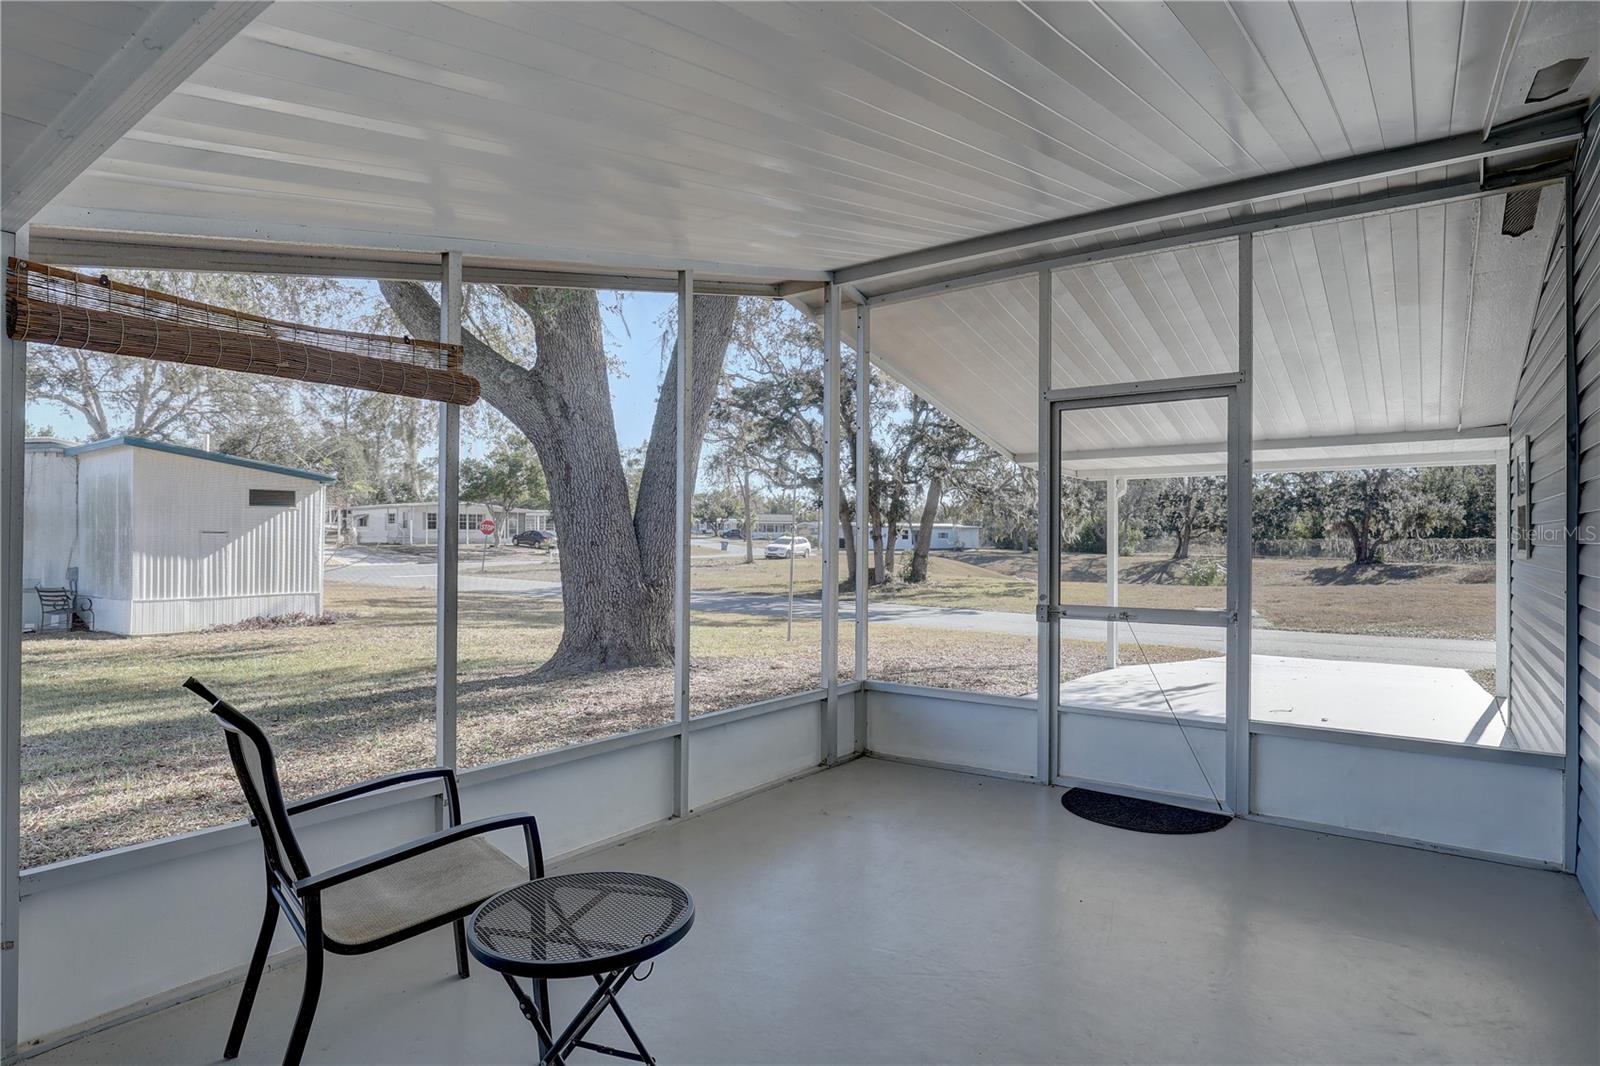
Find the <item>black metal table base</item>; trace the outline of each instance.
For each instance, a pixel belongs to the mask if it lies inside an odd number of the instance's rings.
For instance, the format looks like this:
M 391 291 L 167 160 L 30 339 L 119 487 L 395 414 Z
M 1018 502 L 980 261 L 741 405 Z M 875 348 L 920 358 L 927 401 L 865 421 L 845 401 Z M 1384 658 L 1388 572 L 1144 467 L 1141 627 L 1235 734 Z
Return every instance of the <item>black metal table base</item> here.
M 655 1062 L 617 1000 L 617 994 L 639 968 L 635 965 L 603 975 L 593 975 L 597 989 L 559 1035 L 552 1035 L 548 997 L 544 981 L 535 981 L 535 997 L 530 997 L 511 974 L 501 973 L 518 1002 L 522 1014 L 537 1032 L 540 1053 L 539 1066 L 563 1066 L 572 1050 L 578 1048 L 655 1066 Z M 587 1035 L 608 1008 L 613 1012 L 636 1050 L 631 1052 L 585 1040 Z

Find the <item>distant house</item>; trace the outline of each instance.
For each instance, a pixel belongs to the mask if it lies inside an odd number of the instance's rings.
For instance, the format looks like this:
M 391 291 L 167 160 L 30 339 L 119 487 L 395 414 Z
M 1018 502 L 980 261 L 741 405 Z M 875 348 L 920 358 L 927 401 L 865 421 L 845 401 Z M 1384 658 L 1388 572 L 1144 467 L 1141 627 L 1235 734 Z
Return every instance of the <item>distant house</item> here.
M 935 522 L 931 529 L 930 551 L 962 550 L 975 549 L 980 546 L 981 526 Z M 896 550 L 909 550 L 914 549 L 917 525 L 903 525 L 898 529 L 895 544 Z
M 39 624 L 37 588 L 73 587 L 93 599 L 95 629 L 128 635 L 182 632 L 264 616 L 323 611 L 322 518 L 329 475 L 128 436 L 76 445 L 53 439 L 30 439 L 26 445 L 24 527 L 24 621 Z
M 981 526 L 955 523 L 934 523 L 929 551 L 949 551 L 978 549 L 981 545 Z M 914 549 L 917 526 L 913 524 L 903 524 L 897 529 L 894 546 L 897 551 Z M 841 534 L 840 547 L 845 545 Z M 802 535 L 806 532 L 802 523 Z
M 439 507 L 437 500 L 362 505 L 330 510 L 328 517 L 328 525 L 357 544 L 436 544 L 438 539 L 437 526 Z M 458 527 L 462 544 L 481 544 L 487 541 L 505 543 L 519 533 L 531 530 L 547 530 L 551 528 L 550 511 L 541 509 L 516 508 L 507 513 L 490 504 L 462 501 L 459 506 Z M 496 523 L 496 533 L 487 537 L 478 530 L 485 517 L 492 517 Z
M 751 538 L 758 540 L 769 540 L 777 537 L 790 535 L 797 532 L 794 516 L 785 514 L 757 514 L 753 516 Z

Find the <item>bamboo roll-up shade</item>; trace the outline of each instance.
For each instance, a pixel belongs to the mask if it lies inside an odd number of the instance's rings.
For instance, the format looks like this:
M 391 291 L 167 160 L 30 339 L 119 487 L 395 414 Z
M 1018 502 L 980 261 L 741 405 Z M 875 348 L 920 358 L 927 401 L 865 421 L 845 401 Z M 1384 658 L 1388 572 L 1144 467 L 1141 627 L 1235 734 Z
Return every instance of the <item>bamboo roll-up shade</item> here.
M 237 371 L 465 405 L 474 404 L 479 397 L 479 382 L 461 369 L 462 346 L 282 322 L 12 257 L 7 264 L 6 307 L 8 336 L 16 340 Z

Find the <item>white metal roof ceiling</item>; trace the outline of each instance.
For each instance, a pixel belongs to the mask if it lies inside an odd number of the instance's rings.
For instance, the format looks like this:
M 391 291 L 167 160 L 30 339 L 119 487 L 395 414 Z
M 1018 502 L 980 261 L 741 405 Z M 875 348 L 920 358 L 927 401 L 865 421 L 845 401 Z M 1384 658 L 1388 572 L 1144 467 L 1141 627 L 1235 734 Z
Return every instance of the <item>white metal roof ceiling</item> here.
M 1560 205 L 1559 188 L 1544 189 L 1534 229 L 1515 239 L 1500 234 L 1503 194 L 1260 235 L 1255 240 L 1254 434 L 1264 463 L 1317 465 L 1484 456 L 1492 445 L 1472 430 L 1505 426 Z M 1232 240 L 1056 271 L 1053 290 L 1054 388 L 1066 388 L 1228 372 L 1237 368 L 1238 253 Z M 1037 452 L 1037 284 L 1032 276 L 876 308 L 871 317 L 873 359 L 999 447 L 1028 460 Z M 1068 420 L 1062 443 L 1070 466 L 1082 470 L 1170 469 L 1221 463 L 1227 433 L 1225 404 L 1210 401 L 1077 412 Z
M 799 276 L 980 233 L 1503 123 L 1533 109 L 1519 103 L 1535 70 L 1594 21 L 1584 4 L 1356 4 L 612 4 L 282 3 L 269 8 L 142 121 L 38 218 L 38 224 L 276 239 L 315 244 L 434 249 L 611 265 L 732 265 Z M 1571 95 L 1581 100 L 1598 84 L 1592 62 Z
M 586 4 L 286 3 L 270 6 L 149 113 L 35 218 L 35 234 L 171 235 L 418 253 L 453 247 L 480 261 L 672 269 L 812 280 L 835 268 L 998 230 L 1495 126 L 1596 93 L 1600 59 L 1592 60 L 1565 97 L 1524 104 L 1533 73 L 1553 60 L 1594 53 L 1600 4 L 1437 3 L 813 4 Z M 1488 260 L 1479 206 L 1458 204 L 1259 239 L 1258 439 L 1429 431 L 1503 423 L 1510 390 L 1495 388 L 1525 333 L 1521 290 L 1537 283 L 1536 233 L 1548 244 L 1549 204 L 1539 231 Z M 1057 289 L 1060 383 L 1215 363 L 1231 351 L 1226 246 L 1073 270 Z M 875 314 L 874 347 L 883 361 L 1012 453 L 1033 451 L 1031 282 L 1016 283 L 893 308 Z M 5 3 L 5 162 L 92 67 L 93 42 L 113 43 L 127 5 L 40 5 Z M 1182 438 L 1127 418 L 1082 443 L 1089 452 L 1214 444 L 1191 419 Z M 1470 163 L 1291 198 L 1256 210 L 1472 173 Z M 1031 250 L 1066 250 L 1169 228 L 1165 221 Z
M 0 67 L 0 142 L 8 172 L 12 161 L 22 154 L 102 68 L 109 57 L 122 47 L 151 13 L 151 4 L 95 2 L 64 4 L 24 0 L 9 0 L 0 7 L 0 36 L 4 43 L 4 63 Z

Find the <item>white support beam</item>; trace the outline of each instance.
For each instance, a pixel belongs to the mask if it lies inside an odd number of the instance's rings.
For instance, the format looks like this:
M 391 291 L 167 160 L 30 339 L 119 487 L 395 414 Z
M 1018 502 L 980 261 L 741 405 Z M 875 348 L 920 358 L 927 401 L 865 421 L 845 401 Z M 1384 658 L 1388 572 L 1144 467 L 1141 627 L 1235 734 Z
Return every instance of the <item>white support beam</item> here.
M 870 489 L 870 428 L 871 400 L 870 309 L 861 305 L 857 311 L 856 371 L 855 386 L 856 401 L 855 446 L 855 524 L 850 533 L 855 541 L 855 680 L 862 683 L 867 679 L 869 648 L 869 602 L 870 562 L 868 556 L 867 518 L 868 510 L 866 503 Z M 865 697 L 857 695 L 857 733 L 855 740 L 858 748 L 865 749 Z
M 1106 540 L 1107 606 L 1114 607 L 1118 606 L 1118 590 L 1120 543 L 1120 479 L 1111 476 L 1105 480 L 1106 502 Z M 1119 665 L 1119 635 L 1117 622 L 1108 622 L 1106 634 L 1106 655 L 1108 669 L 1116 669 Z
M 1487 450 L 1509 439 L 1509 429 L 1505 424 L 1473 428 L 1402 431 L 1387 433 L 1318 436 L 1254 440 L 1254 453 L 1319 449 L 1402 447 L 1409 445 L 1441 443 L 1463 443 L 1470 452 Z M 1183 445 L 1157 445 L 1077 450 L 1063 453 L 1063 461 L 1067 466 L 1086 467 L 1091 464 L 1112 465 L 1119 461 L 1192 455 L 1226 455 L 1227 440 Z M 1035 455 L 1019 455 L 1017 461 L 1038 461 Z
M 1228 405 L 1229 428 L 1227 484 L 1227 604 L 1232 619 L 1226 639 L 1225 719 L 1227 751 L 1226 802 L 1235 815 L 1251 814 L 1250 717 L 1251 698 L 1252 610 L 1253 407 L 1252 400 L 1254 303 L 1253 298 L 1253 239 L 1249 233 L 1238 237 L 1238 369 L 1241 379 Z
M 838 689 L 838 638 L 840 507 L 840 387 L 841 381 L 840 334 L 841 294 L 838 285 L 830 284 L 825 288 L 823 322 L 823 404 L 824 412 L 822 555 L 822 665 L 825 691 L 820 757 L 822 765 L 830 765 L 837 757 Z
M 58 227 L 36 227 L 32 248 L 41 260 L 59 266 L 136 269 L 160 269 L 386 280 L 434 281 L 437 277 L 437 255 L 408 249 L 336 249 L 323 245 L 298 245 L 264 241 L 222 240 L 154 234 L 64 230 Z M 463 276 L 464 283 L 640 292 L 676 293 L 678 271 L 626 269 L 532 261 L 520 264 L 498 259 L 491 262 L 464 255 Z M 779 298 L 820 287 L 821 280 L 802 278 L 775 280 L 769 275 L 710 277 L 696 271 L 696 293 Z
M 1504 699 L 1508 698 L 1511 672 L 1510 652 L 1511 600 L 1510 574 L 1511 570 L 1510 521 L 1508 515 L 1510 504 L 1509 477 L 1509 447 L 1502 447 L 1500 457 L 1493 467 L 1496 485 L 1495 501 L 1495 666 L 1494 693 L 1497 698 Z
M 1486 135 L 1476 132 L 1347 157 L 1177 193 L 983 235 L 852 265 L 835 271 L 834 282 L 851 285 L 899 273 L 949 266 L 974 258 L 1015 252 L 1050 242 L 1090 236 L 1129 226 L 1154 224 L 1211 211 L 1228 210 L 1255 203 L 1511 153 L 1573 143 L 1582 137 L 1581 112 L 1572 111 L 1532 118 Z
M 1038 706 L 1036 779 L 1050 785 L 1056 778 L 1057 761 L 1059 653 L 1058 645 L 1059 623 L 1057 616 L 1060 591 L 1060 463 L 1045 463 L 1039 468 L 1037 532 L 1038 555 L 1037 576 L 1037 690 Z M 1050 398 L 1053 361 L 1053 273 L 1044 269 L 1037 274 L 1038 323 L 1037 330 L 1038 447 L 1040 455 L 1050 455 L 1059 449 L 1059 433 Z
M 0 214 L 5 230 L 13 230 L 33 217 L 179 85 L 268 6 L 266 2 L 165 2 L 156 4 L 144 22 L 4 170 Z
M 3 337 L 0 349 L 0 492 L 5 500 L 0 516 L 0 565 L 3 569 L 4 602 L 0 604 L 0 806 L 4 809 L 0 819 L 0 1062 L 14 1062 L 18 1035 L 18 982 L 20 827 L 20 760 L 22 708 L 21 655 L 25 427 L 27 344 Z M 27 228 L 3 234 L 3 257 L 27 258 L 28 253 Z
M 689 439 L 692 423 L 690 412 L 693 383 L 695 276 L 691 269 L 679 272 L 677 299 L 678 333 L 674 394 L 676 487 L 673 618 L 674 642 L 674 708 L 677 725 L 674 813 L 681 818 L 690 812 L 689 783 L 690 653 L 690 562 L 693 472 L 689 465 L 694 452 Z
M 214 218 L 59 205 L 52 208 L 48 220 L 52 240 L 70 235 L 100 241 L 146 242 L 153 235 L 180 234 L 182 244 L 198 243 L 218 250 L 233 247 L 289 249 L 309 255 L 332 256 L 376 254 L 382 260 L 402 259 L 417 253 L 437 254 L 456 249 L 480 264 L 483 271 L 475 280 L 493 277 L 494 264 L 509 264 L 509 268 L 608 275 L 590 287 L 611 288 L 611 276 L 657 276 L 673 279 L 679 269 L 694 269 L 704 292 L 706 276 L 753 285 L 775 284 L 779 296 L 820 288 L 828 278 L 827 271 L 707 259 L 686 260 L 679 256 L 628 255 L 622 258 L 585 247 L 558 246 L 417 231 L 347 228 L 331 223 L 306 224 L 278 223 L 236 217 Z
M 436 765 L 455 768 L 457 760 L 457 679 L 458 633 L 460 407 L 441 402 L 437 405 L 439 438 L 437 476 L 440 497 L 436 565 Z M 446 252 L 441 256 L 439 340 L 444 343 L 460 344 L 463 297 L 460 252 Z

